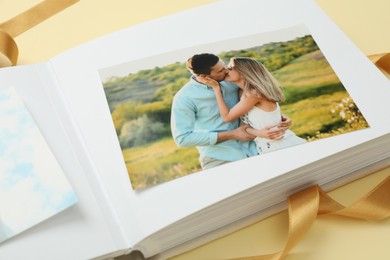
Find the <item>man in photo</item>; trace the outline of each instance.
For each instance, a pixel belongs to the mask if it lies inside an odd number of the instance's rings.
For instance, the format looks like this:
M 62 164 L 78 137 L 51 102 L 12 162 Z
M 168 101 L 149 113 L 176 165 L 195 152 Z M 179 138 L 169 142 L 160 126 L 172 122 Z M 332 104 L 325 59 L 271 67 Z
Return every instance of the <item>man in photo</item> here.
M 208 53 L 201 54 L 197 54 L 188 59 L 186 67 L 193 74 L 189 82 L 181 88 L 174 98 L 172 103 L 171 124 L 172 135 L 178 146 L 196 146 L 200 155 L 199 159 L 202 169 L 207 169 L 233 161 L 244 159 L 258 154 L 255 143 L 253 142 L 254 136 L 248 133 L 245 129 L 251 126 L 244 124 L 240 124 L 240 120 L 236 120 L 229 122 L 225 122 L 220 115 L 213 88 L 204 84 L 200 83 L 205 76 L 214 79 L 220 84 L 223 97 L 229 109 L 238 103 L 239 99 L 238 93 L 239 89 L 234 83 L 224 81 L 229 73 L 229 71 L 225 64 L 218 56 Z M 277 140 L 282 138 L 286 130 L 290 127 L 291 123 L 290 118 L 284 117 L 278 128 L 264 128 L 267 138 Z

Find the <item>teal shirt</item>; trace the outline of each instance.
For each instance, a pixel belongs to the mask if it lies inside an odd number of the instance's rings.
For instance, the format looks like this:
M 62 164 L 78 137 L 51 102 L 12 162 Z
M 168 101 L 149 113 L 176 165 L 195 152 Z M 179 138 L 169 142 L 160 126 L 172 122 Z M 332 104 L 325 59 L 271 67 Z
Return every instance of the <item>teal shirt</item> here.
M 220 160 L 233 161 L 243 159 L 257 154 L 256 148 L 254 142 L 243 142 L 233 139 L 217 143 L 217 133 L 235 129 L 239 126 L 239 119 L 232 122 L 224 122 L 220 115 L 214 92 L 212 88 L 199 83 L 192 78 L 175 96 L 172 103 L 171 124 L 172 135 L 177 145 L 184 147 L 187 146 L 196 146 L 200 154 L 200 158 L 208 157 Z M 221 82 L 221 88 L 225 102 L 229 108 L 233 107 L 238 101 L 238 87 L 232 83 L 226 82 Z

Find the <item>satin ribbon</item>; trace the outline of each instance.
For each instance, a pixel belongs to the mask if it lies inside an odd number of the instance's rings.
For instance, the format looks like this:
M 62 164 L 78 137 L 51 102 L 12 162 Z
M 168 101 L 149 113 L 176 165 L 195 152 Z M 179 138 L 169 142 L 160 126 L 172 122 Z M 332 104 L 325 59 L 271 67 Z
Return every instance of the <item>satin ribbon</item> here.
M 73 4 L 80 0 L 46 0 L 29 9 L 24 12 L 5 22 L 0 25 L 0 54 L 3 54 L 13 66 L 17 64 L 18 55 L 19 53 L 17 45 L 13 37 L 15 37 L 36 25 Z
M 389 176 L 362 198 L 355 203 L 348 207 L 345 207 L 330 197 L 317 185 L 297 193 L 288 198 L 289 231 L 287 241 L 283 250 L 279 252 L 267 255 L 236 258 L 230 260 L 276 260 L 281 259 L 301 240 L 311 227 L 318 215 L 336 215 L 366 220 L 381 220 L 390 217 L 390 176 Z
M 370 55 L 368 56 L 371 61 L 390 79 L 390 53 L 381 53 L 383 54 L 378 54 Z
M 11 35 L 1 29 L 1 24 L 0 27 L 0 54 L 2 54 L 7 58 L 11 65 L 15 65 L 17 64 L 18 54 L 18 48 L 16 43 Z

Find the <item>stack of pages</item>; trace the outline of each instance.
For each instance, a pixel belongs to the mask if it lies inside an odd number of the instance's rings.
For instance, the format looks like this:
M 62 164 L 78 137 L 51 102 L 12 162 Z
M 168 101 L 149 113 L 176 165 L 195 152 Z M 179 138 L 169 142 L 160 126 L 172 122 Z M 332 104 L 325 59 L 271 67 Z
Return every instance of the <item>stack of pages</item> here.
M 390 166 L 390 109 L 385 107 L 390 97 L 390 82 L 311 0 L 251 0 L 233 1 L 225 0 L 129 28 L 78 46 L 44 63 L 0 69 L 0 92 L 14 89 L 30 112 L 78 198 L 78 202 L 61 213 L 0 244 L 0 259 L 105 259 L 138 250 L 146 257 L 165 259 L 273 214 L 286 208 L 288 196 L 318 183 L 325 190 L 330 190 L 382 168 Z M 171 119 L 173 97 L 190 79 L 191 75 L 186 68 L 187 59 L 199 53 L 212 53 L 219 56 L 227 65 L 232 57 L 244 57 L 259 60 L 282 85 L 286 98 L 280 105 L 282 113 L 292 120 L 290 131 L 302 139 L 304 143 L 241 159 L 205 170 L 201 168 L 196 144 L 181 147 L 176 144 L 172 135 L 174 124 Z M 189 129 L 191 133 L 209 133 L 214 131 L 210 125 L 210 129 Z M 188 121 L 192 116 L 188 114 L 174 119 Z M 197 120 L 201 113 L 195 109 L 191 120 Z M 217 105 L 209 108 L 211 114 L 218 110 Z

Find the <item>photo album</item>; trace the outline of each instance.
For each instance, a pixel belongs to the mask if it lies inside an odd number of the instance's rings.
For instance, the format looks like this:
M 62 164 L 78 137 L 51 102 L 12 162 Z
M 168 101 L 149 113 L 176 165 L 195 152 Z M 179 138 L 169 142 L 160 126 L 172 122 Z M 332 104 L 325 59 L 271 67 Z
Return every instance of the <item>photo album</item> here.
M 0 259 L 106 259 L 138 251 L 147 259 L 167 259 L 286 209 L 288 196 L 315 185 L 329 191 L 390 165 L 390 109 L 385 109 L 390 96 L 390 82 L 312 0 L 247 0 L 239 1 L 223 0 L 124 29 L 75 47 L 43 63 L 0 69 L 0 153 Z

